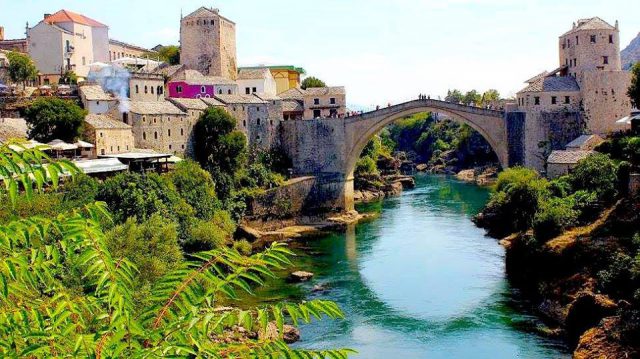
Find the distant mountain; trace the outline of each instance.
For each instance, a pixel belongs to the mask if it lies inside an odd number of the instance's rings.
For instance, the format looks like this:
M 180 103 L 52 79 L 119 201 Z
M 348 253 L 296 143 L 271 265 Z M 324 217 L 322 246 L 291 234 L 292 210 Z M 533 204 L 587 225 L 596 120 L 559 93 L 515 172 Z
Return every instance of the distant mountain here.
M 621 52 L 622 63 L 623 69 L 628 70 L 631 68 L 633 64 L 640 61 L 640 33 L 636 38 L 632 40 L 630 44 L 623 50 Z

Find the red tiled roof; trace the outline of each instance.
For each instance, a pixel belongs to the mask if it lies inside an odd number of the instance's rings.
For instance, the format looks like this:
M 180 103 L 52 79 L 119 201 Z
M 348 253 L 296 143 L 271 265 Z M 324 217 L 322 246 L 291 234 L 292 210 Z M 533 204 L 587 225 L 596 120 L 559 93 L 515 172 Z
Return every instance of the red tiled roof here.
M 108 27 L 106 25 L 83 15 L 72 12 L 68 10 L 63 9 L 45 18 L 44 22 L 48 24 L 62 23 L 65 22 L 72 22 L 81 24 L 93 27 Z

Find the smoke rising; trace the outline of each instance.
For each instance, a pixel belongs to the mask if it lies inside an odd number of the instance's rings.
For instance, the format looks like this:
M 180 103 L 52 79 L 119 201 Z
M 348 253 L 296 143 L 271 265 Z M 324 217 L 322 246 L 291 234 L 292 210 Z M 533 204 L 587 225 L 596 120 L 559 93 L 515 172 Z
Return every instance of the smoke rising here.
M 109 92 L 114 94 L 118 100 L 119 104 L 119 111 L 122 113 L 129 111 L 129 83 L 130 75 L 129 71 L 121 67 L 111 65 L 107 65 L 91 71 L 88 76 L 88 81 L 100 84 L 104 91 Z

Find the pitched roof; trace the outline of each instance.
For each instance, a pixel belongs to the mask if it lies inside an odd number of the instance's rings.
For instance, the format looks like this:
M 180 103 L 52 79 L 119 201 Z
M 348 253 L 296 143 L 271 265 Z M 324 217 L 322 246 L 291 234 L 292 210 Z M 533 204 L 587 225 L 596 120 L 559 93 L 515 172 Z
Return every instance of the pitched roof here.
M 130 112 L 138 114 L 151 115 L 181 115 L 185 114 L 181 110 L 171 103 L 167 101 L 159 101 L 155 102 L 147 101 L 130 101 L 129 105 L 130 107 Z
M 161 74 L 168 77 L 169 78 L 173 77 L 174 75 L 184 67 L 184 65 L 171 65 L 171 66 L 164 64 L 163 64 L 159 66 L 152 72 L 157 74 Z
M 308 88 L 304 90 L 307 95 L 314 96 L 338 95 L 344 95 L 346 94 L 345 87 L 319 87 L 317 88 Z
M 591 155 L 596 152 L 593 151 L 577 150 L 568 151 L 570 150 L 558 150 L 552 152 L 548 158 L 546 163 L 553 164 L 575 164 Z
M 604 141 L 600 136 L 596 135 L 582 135 L 577 138 L 566 145 L 566 149 L 585 150 L 591 150 Z
M 203 17 L 209 17 L 213 15 L 218 16 L 223 19 L 232 23 L 235 24 L 234 22 L 220 15 L 218 9 L 210 8 L 208 8 L 203 6 L 189 14 L 183 17 L 183 19 L 187 18 L 196 17 L 194 18 Z
M 100 85 L 84 85 L 80 86 L 79 90 L 82 96 L 86 97 L 86 100 L 95 101 L 106 101 L 115 100 L 115 98 L 109 94 L 104 91 Z
M 580 91 L 580 88 L 574 77 L 570 76 L 551 76 L 547 77 L 542 77 L 537 79 L 524 89 L 518 93 L 535 92 L 551 92 Z
M 298 88 L 292 88 L 288 90 L 277 95 L 283 99 L 290 99 L 303 100 L 304 96 L 304 90 L 302 90 Z
M 300 74 L 306 74 L 306 72 L 303 67 L 298 67 L 291 65 L 270 65 L 268 66 L 262 65 L 260 66 L 247 66 L 239 68 L 239 70 L 246 69 L 255 69 L 266 68 L 273 71 L 282 70 L 290 71 L 299 73 Z
M 206 76 L 195 70 L 185 69 L 184 71 L 180 71 L 175 73 L 175 75 L 171 79 L 172 82 L 177 81 L 183 81 L 191 85 L 235 85 L 235 82 L 220 76 Z
M 209 106 L 199 99 L 181 98 L 169 98 L 168 100 L 180 108 L 184 110 L 204 110 Z
M 223 107 L 226 105 L 214 98 L 201 98 L 200 100 L 209 106 L 219 107 Z
M 285 99 L 287 100 L 283 100 L 283 112 L 302 112 L 304 111 L 304 107 L 301 101 L 293 99 Z
M 85 122 L 91 126 L 97 129 L 130 129 L 131 126 L 123 122 L 115 120 L 111 116 L 102 114 L 88 114 L 85 118 Z
M 616 28 L 608 23 L 602 19 L 598 17 L 592 17 L 594 18 L 580 19 L 575 23 L 573 28 L 561 36 L 565 36 L 572 33 L 577 31 L 588 30 L 615 30 Z
M 81 24 L 93 27 L 106 27 L 108 26 L 95 20 L 80 14 L 67 10 L 63 9 L 55 13 L 46 17 L 43 21 L 48 24 L 52 24 L 70 22 Z
M 220 94 L 215 96 L 215 98 L 223 103 L 228 104 L 265 104 L 266 102 L 255 96 L 251 95 L 240 95 L 242 94 L 236 95 Z
M 270 69 L 266 68 L 245 68 L 239 70 L 238 75 L 238 80 L 263 79 L 271 77 Z
M 262 100 L 267 101 L 276 101 L 283 100 L 278 96 L 274 95 L 265 93 L 255 93 L 257 94 L 253 94 Z

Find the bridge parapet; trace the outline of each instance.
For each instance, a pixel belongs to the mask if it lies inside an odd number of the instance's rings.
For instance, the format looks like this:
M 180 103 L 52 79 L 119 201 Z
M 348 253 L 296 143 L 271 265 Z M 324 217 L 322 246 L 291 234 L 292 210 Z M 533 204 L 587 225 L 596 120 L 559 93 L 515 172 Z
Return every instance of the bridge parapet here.
M 365 120 L 374 117 L 378 117 L 391 115 L 391 114 L 415 108 L 422 108 L 427 107 L 444 109 L 458 112 L 462 112 L 486 116 L 504 118 L 504 111 L 495 110 L 472 106 L 463 105 L 440 100 L 428 99 L 423 100 L 415 100 L 387 107 L 357 115 L 348 117 L 347 120 L 354 121 Z

